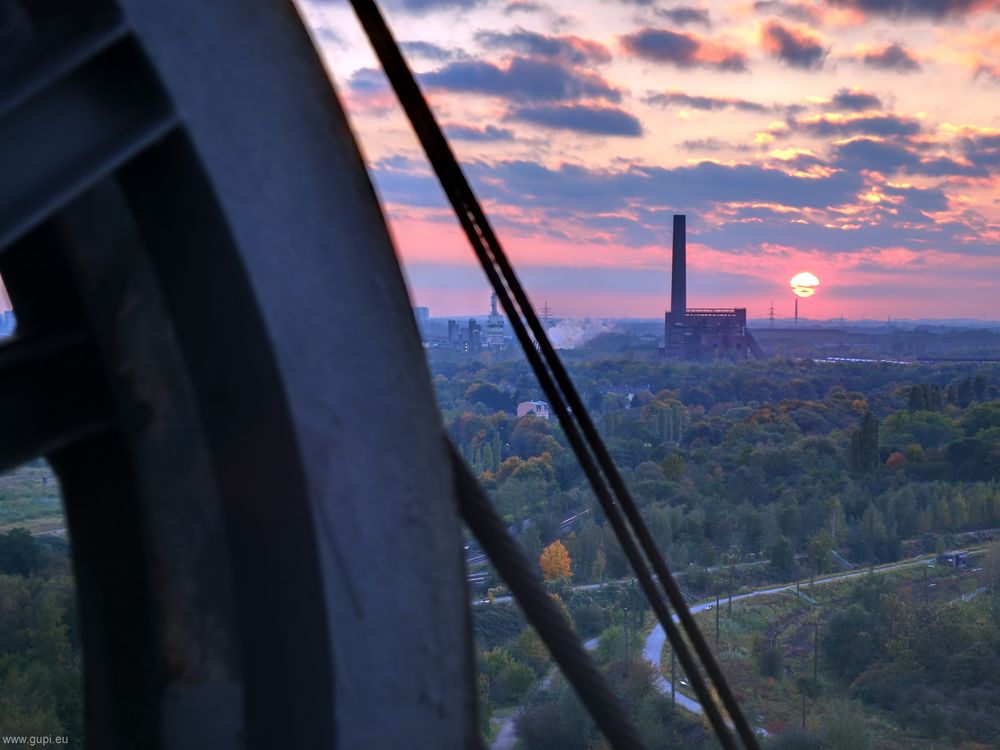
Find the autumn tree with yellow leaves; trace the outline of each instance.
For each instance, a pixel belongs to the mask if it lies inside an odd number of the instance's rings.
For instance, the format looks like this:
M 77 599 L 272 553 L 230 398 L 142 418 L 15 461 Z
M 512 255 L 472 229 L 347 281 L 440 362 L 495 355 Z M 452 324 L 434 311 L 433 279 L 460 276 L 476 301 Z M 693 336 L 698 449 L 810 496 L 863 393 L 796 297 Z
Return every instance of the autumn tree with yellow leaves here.
M 560 540 L 556 540 L 542 550 L 539 560 L 540 567 L 545 581 L 569 580 L 572 574 L 570 557 L 567 550 Z

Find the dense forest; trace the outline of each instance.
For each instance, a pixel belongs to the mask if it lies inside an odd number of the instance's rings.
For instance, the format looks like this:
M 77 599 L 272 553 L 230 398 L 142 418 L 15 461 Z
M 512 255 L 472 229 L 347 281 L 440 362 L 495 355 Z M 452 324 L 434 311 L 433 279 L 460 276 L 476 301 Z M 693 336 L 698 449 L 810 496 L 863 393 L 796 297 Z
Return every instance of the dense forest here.
M 571 372 L 658 543 L 675 567 L 692 564 L 706 566 L 763 556 L 773 558 L 787 578 L 796 553 L 809 554 L 814 567 L 829 564 L 821 548 L 835 548 L 857 562 L 897 560 L 907 539 L 933 550 L 941 533 L 1000 526 L 1000 377 L 995 367 L 949 366 L 931 367 L 780 360 L 736 366 L 683 366 L 625 359 L 576 362 Z M 434 365 L 435 384 L 450 435 L 534 557 L 554 537 L 562 535 L 572 558 L 574 581 L 597 581 L 626 575 L 625 561 L 604 524 L 557 424 L 533 416 L 513 417 L 517 402 L 542 397 L 524 363 L 465 361 Z M 586 509 L 593 510 L 565 536 L 557 530 L 562 519 Z
M 968 595 L 940 606 L 925 607 L 911 601 L 879 576 L 856 586 L 842 608 L 828 622 L 823 645 L 826 667 L 853 696 L 892 713 L 902 728 L 933 739 L 950 740 L 956 747 L 964 742 L 992 743 L 1000 736 L 1000 597 L 995 585 L 988 586 L 988 596 L 976 597 Z M 993 545 L 984 564 L 995 577 L 1000 570 L 1000 544 Z
M 914 365 L 778 360 L 737 365 L 680 365 L 627 357 L 595 358 L 567 353 L 571 373 L 654 537 L 687 591 L 699 596 L 760 582 L 793 580 L 835 570 L 834 550 L 858 565 L 878 564 L 953 545 L 960 533 L 1000 527 L 1000 371 L 994 365 Z M 513 415 L 519 402 L 545 399 L 523 362 L 431 357 L 434 384 L 450 436 L 547 579 L 554 544 L 566 551 L 558 596 L 584 638 L 602 633 L 597 657 L 622 690 L 645 737 L 657 747 L 689 747 L 711 742 L 688 716 L 662 710 L 662 698 L 646 688 L 651 679 L 646 662 L 621 663 L 625 611 L 642 612 L 629 589 L 609 588 L 600 596 L 567 585 L 626 580 L 630 570 L 555 420 Z M 995 665 L 999 653 L 994 598 L 908 617 L 891 591 L 867 588 L 848 599 L 825 635 L 827 678 L 843 700 L 858 699 L 899 714 L 899 725 L 913 736 L 947 738 L 949 721 L 968 722 L 962 738 L 996 737 L 995 705 L 984 697 L 973 656 L 981 651 L 979 665 Z M 519 704 L 518 735 L 525 747 L 583 747 L 595 737 L 593 727 L 563 687 L 535 689 L 550 667 L 537 640 L 511 608 L 478 607 L 476 621 L 480 649 L 480 703 L 485 719 L 494 708 Z M 775 746 L 821 747 L 837 732 L 824 734 L 787 732 Z M 953 644 L 956 650 L 930 656 L 927 638 Z M 928 713 L 906 709 L 915 699 L 935 708 Z M 633 639 L 649 621 L 632 622 Z M 947 679 L 934 680 L 936 669 L 950 670 Z

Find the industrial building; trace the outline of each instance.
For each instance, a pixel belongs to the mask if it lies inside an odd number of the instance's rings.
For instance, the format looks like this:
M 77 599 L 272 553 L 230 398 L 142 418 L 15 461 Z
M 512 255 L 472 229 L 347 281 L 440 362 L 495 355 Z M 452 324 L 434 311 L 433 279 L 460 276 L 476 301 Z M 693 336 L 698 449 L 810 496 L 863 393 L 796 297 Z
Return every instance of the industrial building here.
M 751 358 L 764 359 L 764 353 L 748 329 L 746 308 L 688 308 L 686 297 L 686 215 L 674 215 L 673 220 L 671 294 L 671 308 L 665 315 L 664 354 L 669 359 L 677 361 L 745 360 Z
M 489 351 L 497 353 L 505 351 L 507 347 L 507 340 L 505 336 L 505 320 L 503 316 L 499 314 L 497 307 L 497 296 L 494 292 L 491 297 L 491 309 L 490 314 L 486 322 L 486 343 Z
M 498 353 L 506 351 L 509 347 L 509 341 L 505 334 L 505 319 L 498 311 L 496 294 L 491 297 L 491 311 L 485 322 L 485 326 L 475 319 L 469 319 L 467 325 L 463 327 L 457 320 L 448 320 L 447 347 L 469 354 L 478 354 L 483 351 Z

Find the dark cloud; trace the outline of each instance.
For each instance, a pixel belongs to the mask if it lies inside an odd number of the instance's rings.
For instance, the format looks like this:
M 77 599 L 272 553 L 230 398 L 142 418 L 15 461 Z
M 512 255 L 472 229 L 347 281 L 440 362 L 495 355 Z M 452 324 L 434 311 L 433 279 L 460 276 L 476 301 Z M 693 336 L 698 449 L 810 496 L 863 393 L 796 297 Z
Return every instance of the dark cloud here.
M 876 109 L 881 109 L 882 103 L 878 96 L 872 93 L 842 88 L 833 97 L 831 101 L 832 106 L 839 110 L 846 110 L 858 112 Z
M 822 67 L 827 51 L 818 38 L 806 32 L 785 26 L 776 21 L 769 21 L 763 29 L 763 46 L 766 52 L 790 66 L 803 69 L 814 69 Z
M 801 171 L 807 171 L 818 166 L 826 166 L 826 162 L 814 154 L 808 153 L 797 153 L 789 158 L 776 160 L 775 164 L 785 169 L 791 169 Z
M 973 163 L 986 166 L 1000 167 L 1000 134 L 981 134 L 961 138 L 959 146 L 963 156 Z
M 409 41 L 400 43 L 400 47 L 406 55 L 440 62 L 448 61 L 463 56 L 460 50 L 450 50 L 435 44 L 424 41 Z
M 621 101 L 621 93 L 596 74 L 573 71 L 554 61 L 514 57 L 506 68 L 480 60 L 454 62 L 436 71 L 419 75 L 420 81 L 428 87 L 506 97 L 515 97 L 530 101 L 554 101 L 584 98 L 599 98 L 614 102 Z
M 401 156 L 392 156 L 375 161 L 369 170 L 381 199 L 385 202 L 420 208 L 440 209 L 448 206 L 447 199 L 436 177 L 431 173 L 426 164 Z
M 633 218 L 626 216 L 590 214 L 578 218 L 579 223 L 588 228 L 601 232 L 600 236 L 590 238 L 592 242 L 602 243 L 606 242 L 606 237 L 610 236 L 615 241 L 630 247 L 643 247 L 663 243 L 669 239 L 664 227 L 652 228 Z
M 698 139 L 686 140 L 681 143 L 681 148 L 687 151 L 694 152 L 715 152 L 723 150 L 749 151 L 750 147 L 745 144 L 734 144 L 725 142 L 715 138 L 706 138 L 704 139 Z
M 754 252 L 763 244 L 818 250 L 829 253 L 862 253 L 869 258 L 878 250 L 905 247 L 915 250 L 947 251 L 973 255 L 983 254 L 983 243 L 973 227 L 963 222 L 938 222 L 924 213 L 947 210 L 948 200 L 940 189 L 903 188 L 898 190 L 886 187 L 882 192 L 903 201 L 868 207 L 864 222 L 849 221 L 848 226 L 822 221 L 811 221 L 798 213 L 762 213 L 758 216 L 741 217 L 707 226 L 699 233 L 698 241 L 720 251 L 741 252 Z
M 708 11 L 704 9 L 692 6 L 682 6 L 684 5 L 670 8 L 656 8 L 654 12 L 658 16 L 666 19 L 675 25 L 680 26 L 691 24 L 700 24 L 707 27 L 711 27 L 711 21 Z
M 347 85 L 350 90 L 359 93 L 378 93 L 388 91 L 388 82 L 382 70 L 377 68 L 361 68 L 353 72 L 348 80 Z
M 746 70 L 746 55 L 738 50 L 697 36 L 688 32 L 675 32 L 663 29 L 646 28 L 622 37 L 621 42 L 625 50 L 636 57 L 652 61 L 672 64 L 682 68 L 704 67 L 724 71 L 738 72 Z
M 789 119 L 788 123 L 791 130 L 803 132 L 822 137 L 841 137 L 855 135 L 868 135 L 884 137 L 893 136 L 909 136 L 919 134 L 921 130 L 920 121 L 893 114 L 874 114 L 866 116 L 836 117 L 825 116 L 800 120 Z
M 968 177 L 984 177 L 989 175 L 990 171 L 986 166 L 980 163 L 964 163 L 949 157 L 935 157 L 927 159 L 923 159 L 914 167 L 909 169 L 910 173 L 941 177 L 961 176 Z
M 374 167 L 379 170 L 390 170 L 430 174 L 427 162 L 397 154 L 380 158 L 373 163 Z
M 391 0 L 390 7 L 399 8 L 419 15 L 441 10 L 468 9 L 475 7 L 481 4 L 482 0 Z
M 652 94 L 644 98 L 645 103 L 666 107 L 676 106 L 690 108 L 705 111 L 717 111 L 731 108 L 740 111 L 759 113 L 768 112 L 773 108 L 754 102 L 736 98 L 701 96 L 690 95 L 680 92 L 673 91 Z
M 893 17 L 927 17 L 939 19 L 963 16 L 977 12 L 996 8 L 996 0 L 825 0 L 830 6 L 851 8 L 869 15 L 877 15 Z
M 981 78 L 995 84 L 1000 84 L 1000 64 L 991 65 L 985 64 L 980 64 L 976 69 L 974 75 L 975 78 Z
M 583 231 L 571 231 L 577 241 L 613 241 L 636 247 L 668 243 L 672 212 L 687 211 L 692 215 L 689 226 L 700 244 L 739 255 L 756 253 L 763 244 L 835 252 L 870 253 L 879 249 L 903 247 L 977 255 L 996 253 L 987 238 L 993 227 L 970 212 L 942 222 L 928 215 L 950 209 L 948 197 L 940 187 L 907 187 L 875 182 L 879 192 L 893 200 L 875 204 L 863 203 L 863 220 L 812 218 L 808 211 L 779 211 L 771 206 L 810 210 L 859 205 L 859 195 L 872 189 L 873 183 L 855 167 L 808 179 L 758 165 L 726 165 L 709 162 L 672 168 L 632 165 L 614 169 L 590 168 L 576 163 L 551 167 L 528 161 L 470 162 L 466 166 L 476 188 L 483 197 L 507 206 L 531 209 L 535 218 L 516 227 L 519 232 L 552 236 L 563 221 L 583 227 Z M 379 193 L 392 202 L 441 208 L 445 200 L 425 165 L 406 159 L 381 160 L 372 167 Z M 920 159 L 897 151 L 891 160 L 898 164 L 918 164 Z M 716 219 L 699 220 L 710 208 Z M 868 152 L 865 159 L 881 158 Z M 588 236 L 587 228 L 599 234 Z
M 862 138 L 836 145 L 833 150 L 835 164 L 840 167 L 858 170 L 862 169 L 887 174 L 899 172 L 937 177 L 963 176 L 970 177 L 985 176 L 988 172 L 982 165 L 966 164 L 947 157 L 934 157 L 923 160 L 919 154 L 901 144 Z
M 530 56 L 543 57 L 562 60 L 570 64 L 586 64 L 605 63 L 611 61 L 611 55 L 607 48 L 596 42 L 569 35 L 551 36 L 518 28 L 510 32 L 483 31 L 476 34 L 476 40 L 485 47 L 496 49 L 510 49 Z
M 493 199 L 515 205 L 558 209 L 571 206 L 574 211 L 612 212 L 631 207 L 686 206 L 698 207 L 723 203 L 771 203 L 789 206 L 822 208 L 853 202 L 864 183 L 857 171 L 843 171 L 816 178 L 797 177 L 775 169 L 745 164 L 727 165 L 708 162 L 671 168 L 632 166 L 619 170 L 591 169 L 581 165 L 565 164 L 555 169 L 529 161 L 505 161 L 491 164 L 473 163 L 469 165 L 471 172 L 488 179 L 490 184 L 483 186 Z
M 504 9 L 504 14 L 509 15 L 517 12 L 534 13 L 543 12 L 547 9 L 539 3 L 526 0 L 516 0 L 513 2 L 508 3 Z
M 947 210 L 949 206 L 945 193 L 939 188 L 925 188 L 882 186 L 882 191 L 891 196 L 898 196 L 904 198 L 907 204 L 918 211 L 936 212 Z
M 479 142 L 497 142 L 512 141 L 514 137 L 513 131 L 491 125 L 480 127 L 453 123 L 444 125 L 444 129 L 449 138 L 456 140 Z
M 861 60 L 864 65 L 875 69 L 893 71 L 899 73 L 908 73 L 920 70 L 921 66 L 915 55 L 896 41 L 878 50 L 864 54 Z
M 520 121 L 547 128 L 567 130 L 585 134 L 636 137 L 641 136 L 643 132 L 640 120 L 622 109 L 612 107 L 571 104 L 569 105 L 538 105 L 514 108 L 507 114 L 507 119 Z
M 795 21 L 815 25 L 821 21 L 821 14 L 816 8 L 810 5 L 802 5 L 782 0 L 756 0 L 753 6 L 755 11 L 763 14 L 776 15 Z
M 503 10 L 504 15 L 508 16 L 512 16 L 518 13 L 535 14 L 547 16 L 547 20 L 550 28 L 563 28 L 572 25 L 575 21 L 572 17 L 555 12 L 551 7 L 545 4 L 531 0 L 515 0 L 506 4 Z
M 901 145 L 868 139 L 857 139 L 835 146 L 833 150 L 834 159 L 839 166 L 858 169 L 866 169 L 884 173 L 891 173 L 914 165 L 919 162 L 919 157 Z

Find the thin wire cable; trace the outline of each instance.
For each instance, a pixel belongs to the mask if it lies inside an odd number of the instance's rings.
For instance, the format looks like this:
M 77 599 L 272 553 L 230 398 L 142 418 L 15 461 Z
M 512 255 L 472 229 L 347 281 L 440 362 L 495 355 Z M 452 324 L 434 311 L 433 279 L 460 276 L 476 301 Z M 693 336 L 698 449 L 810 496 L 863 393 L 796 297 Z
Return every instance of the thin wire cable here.
M 351 0 L 357 14 L 488 277 L 543 388 L 549 398 L 610 522 L 688 676 L 716 733 L 725 748 L 735 747 L 719 709 L 689 654 L 652 577 L 620 515 L 622 508 L 654 570 L 746 747 L 756 750 L 759 746 L 754 735 L 656 546 L 574 387 L 546 335 L 503 250 L 374 2 L 370 0 Z M 619 501 L 612 498 L 604 479 L 593 463 L 594 457 Z M 530 337 L 522 322 L 521 315 L 532 331 Z M 535 352 L 535 343 L 544 356 L 544 360 Z M 581 440 L 575 419 L 587 442 Z

